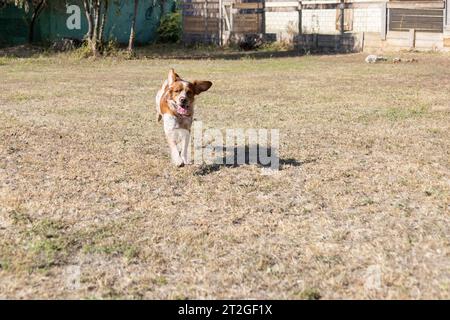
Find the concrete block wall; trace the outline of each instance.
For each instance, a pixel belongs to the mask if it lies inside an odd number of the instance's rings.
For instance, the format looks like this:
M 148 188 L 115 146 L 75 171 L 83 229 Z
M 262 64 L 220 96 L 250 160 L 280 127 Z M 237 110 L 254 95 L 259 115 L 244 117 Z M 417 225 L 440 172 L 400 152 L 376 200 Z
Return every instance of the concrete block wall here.
M 302 21 L 303 21 L 302 25 L 304 33 L 334 34 L 338 34 L 339 32 L 336 27 L 337 19 L 337 9 L 322 9 L 320 10 L 303 10 Z M 351 32 L 381 32 L 382 13 L 379 5 L 376 4 L 367 8 L 357 8 L 353 9 L 353 20 Z
M 287 33 L 289 29 L 293 29 L 297 31 L 298 27 L 299 16 L 298 12 L 293 11 L 289 12 L 265 12 L 266 33 Z
M 381 32 L 382 28 L 382 16 L 384 13 L 378 4 L 374 4 L 366 8 L 357 8 L 353 9 L 353 32 Z
M 334 34 L 339 34 L 339 30 L 336 29 L 337 9 L 309 9 L 302 12 L 302 27 L 303 33 Z M 353 9 L 353 32 L 381 32 L 382 12 L 379 5 L 375 4 L 366 8 L 357 8 Z M 298 28 L 299 13 L 295 12 L 265 12 L 266 30 L 267 33 L 284 33 L 293 27 L 296 32 Z
M 336 9 L 311 9 L 307 10 L 302 10 L 302 27 L 303 33 L 308 33 L 315 34 L 313 33 L 322 34 L 337 34 L 340 32 L 336 28 Z

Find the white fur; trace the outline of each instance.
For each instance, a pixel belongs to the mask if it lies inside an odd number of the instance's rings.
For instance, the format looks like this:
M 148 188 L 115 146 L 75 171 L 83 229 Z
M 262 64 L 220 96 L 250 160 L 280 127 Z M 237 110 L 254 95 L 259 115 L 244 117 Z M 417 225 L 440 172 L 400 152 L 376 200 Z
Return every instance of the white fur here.
M 185 164 L 189 164 L 189 154 L 190 130 L 184 128 L 190 128 L 192 124 L 192 118 L 181 118 L 168 114 L 163 114 L 162 117 L 164 129 L 165 134 L 169 145 L 171 158 L 174 165 L 179 166 Z M 157 110 L 159 114 L 161 114 L 160 107 L 160 99 L 162 95 L 161 90 L 157 93 L 157 100 L 159 96 L 159 100 L 157 102 Z M 180 144 L 180 150 L 179 152 L 177 145 Z

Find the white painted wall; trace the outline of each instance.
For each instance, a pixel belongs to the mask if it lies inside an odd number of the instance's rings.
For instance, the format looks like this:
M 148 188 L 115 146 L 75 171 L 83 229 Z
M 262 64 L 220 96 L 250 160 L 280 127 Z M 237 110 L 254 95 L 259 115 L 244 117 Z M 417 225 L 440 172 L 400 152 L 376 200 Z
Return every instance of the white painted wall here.
M 266 33 L 275 33 L 286 32 L 290 29 L 298 30 L 298 20 L 299 16 L 298 12 L 266 12 L 265 16 L 266 26 Z

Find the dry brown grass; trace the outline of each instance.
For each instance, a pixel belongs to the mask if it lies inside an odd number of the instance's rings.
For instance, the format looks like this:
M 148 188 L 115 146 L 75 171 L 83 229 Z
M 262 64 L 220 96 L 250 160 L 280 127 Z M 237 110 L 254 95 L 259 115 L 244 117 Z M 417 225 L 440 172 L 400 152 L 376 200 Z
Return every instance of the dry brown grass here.
M 365 64 L 363 54 L 350 55 L 231 61 L 119 60 L 79 61 L 62 56 L 25 59 L 1 58 L 0 67 L 0 298 L 285 298 L 450 298 L 450 216 L 450 56 L 417 53 L 418 64 Z M 274 175 L 264 176 L 255 165 L 202 170 L 195 166 L 177 169 L 170 165 L 161 125 L 154 121 L 153 97 L 170 65 L 187 78 L 201 78 L 213 81 L 214 87 L 199 99 L 196 117 L 208 127 L 229 128 L 263 127 L 280 129 L 282 169 Z M 370 268 L 381 269 L 381 288 L 365 286 Z M 80 286 L 69 283 L 78 267 L 80 271 Z

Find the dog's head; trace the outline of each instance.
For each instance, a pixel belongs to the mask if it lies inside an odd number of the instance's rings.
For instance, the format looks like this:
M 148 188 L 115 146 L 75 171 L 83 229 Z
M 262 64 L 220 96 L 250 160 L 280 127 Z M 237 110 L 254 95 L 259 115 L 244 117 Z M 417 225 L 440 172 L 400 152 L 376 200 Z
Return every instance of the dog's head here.
M 177 75 L 173 69 L 170 69 L 168 76 L 168 94 L 167 98 L 170 106 L 178 115 L 185 116 L 191 116 L 193 113 L 193 111 L 195 96 L 199 94 L 204 91 L 206 91 L 212 86 L 212 82 L 208 81 L 200 81 L 196 80 L 192 82 L 189 82 L 181 79 L 178 74 Z

